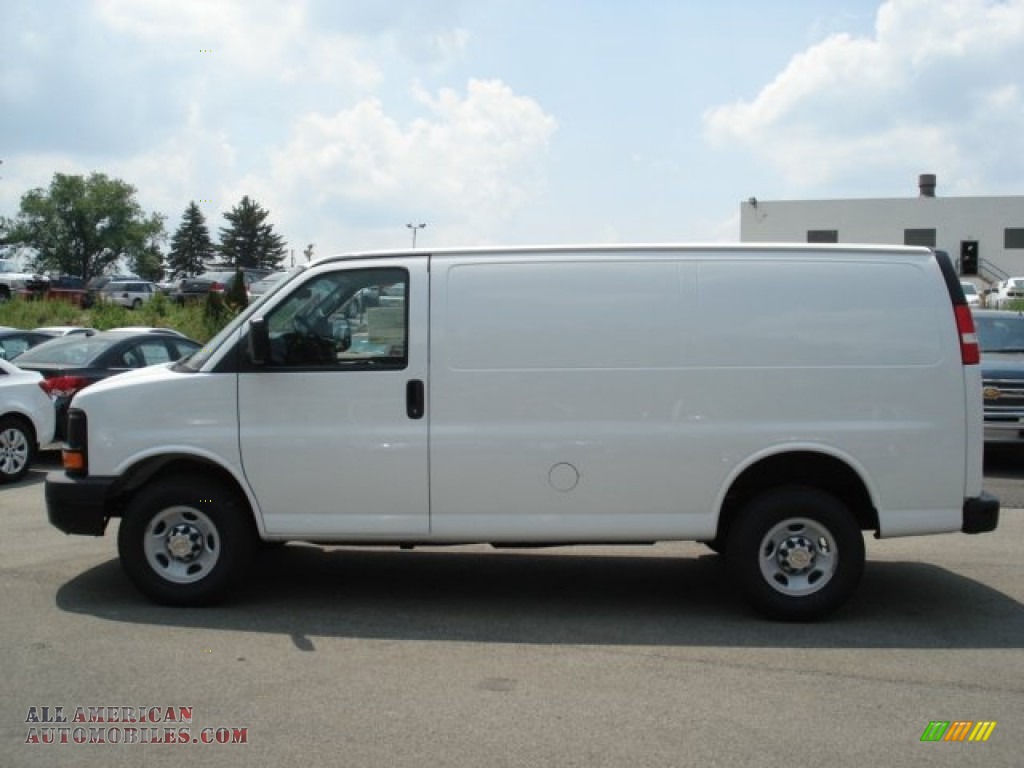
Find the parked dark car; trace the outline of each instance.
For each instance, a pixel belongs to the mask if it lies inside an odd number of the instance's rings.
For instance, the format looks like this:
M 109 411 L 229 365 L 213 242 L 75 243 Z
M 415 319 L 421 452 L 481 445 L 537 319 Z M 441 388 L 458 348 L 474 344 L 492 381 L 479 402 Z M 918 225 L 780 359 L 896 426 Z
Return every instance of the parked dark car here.
M 986 444 L 998 443 L 1024 445 L 1024 313 L 1018 311 L 976 310 L 973 315 L 981 352 L 984 406 L 984 437 Z
M 0 359 L 11 360 L 27 350 L 42 343 L 54 339 L 54 334 L 36 331 L 10 329 L 0 330 Z
M 55 440 L 64 439 L 68 407 L 74 394 L 97 381 L 129 370 L 178 360 L 200 349 L 201 345 L 193 340 L 169 333 L 158 333 L 122 331 L 108 331 L 89 336 L 76 335 L 54 339 L 25 352 L 14 361 L 19 368 L 40 372 L 44 378 L 42 386 L 54 402 L 57 418 Z
M 264 277 L 250 283 L 248 287 L 249 298 L 254 299 L 268 292 L 289 273 L 286 271 L 276 271 L 268 274 Z
M 178 304 L 183 304 L 204 299 L 212 292 L 224 294 L 229 292 L 238 272 L 234 270 L 206 272 L 200 275 L 183 279 L 179 284 L 178 288 L 170 297 Z M 268 275 L 270 270 L 243 268 L 242 273 L 247 290 L 252 283 L 257 281 Z

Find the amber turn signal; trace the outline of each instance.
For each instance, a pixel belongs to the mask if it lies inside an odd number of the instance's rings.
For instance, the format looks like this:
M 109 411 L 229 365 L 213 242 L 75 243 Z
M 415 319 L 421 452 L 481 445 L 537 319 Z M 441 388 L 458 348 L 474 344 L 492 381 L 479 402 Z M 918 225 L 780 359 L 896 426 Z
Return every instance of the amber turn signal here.
M 80 451 L 70 450 L 66 449 L 62 451 L 62 462 L 64 469 L 68 471 L 83 472 L 86 470 L 86 463 L 84 454 Z

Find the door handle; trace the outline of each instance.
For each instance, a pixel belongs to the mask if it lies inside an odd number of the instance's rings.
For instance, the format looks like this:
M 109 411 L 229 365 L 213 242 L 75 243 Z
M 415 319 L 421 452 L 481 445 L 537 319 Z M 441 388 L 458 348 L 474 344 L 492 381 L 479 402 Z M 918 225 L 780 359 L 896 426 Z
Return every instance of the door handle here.
M 406 402 L 407 416 L 411 419 L 419 419 L 423 417 L 425 406 L 425 389 L 423 380 L 409 380 L 406 385 Z

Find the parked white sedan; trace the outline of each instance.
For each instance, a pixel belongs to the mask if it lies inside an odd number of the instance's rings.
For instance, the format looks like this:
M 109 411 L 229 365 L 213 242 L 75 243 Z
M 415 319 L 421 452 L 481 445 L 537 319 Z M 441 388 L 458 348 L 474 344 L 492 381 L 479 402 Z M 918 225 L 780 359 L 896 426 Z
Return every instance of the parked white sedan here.
M 968 281 L 961 281 L 961 285 L 969 307 L 976 308 L 980 308 L 982 305 L 981 295 L 978 290 L 977 286 L 973 283 Z
M 40 446 L 51 442 L 54 434 L 56 415 L 54 405 L 40 385 L 44 378 L 37 372 L 21 370 L 5 360 L 0 359 L 0 483 L 8 483 L 21 479 L 27 472 Z

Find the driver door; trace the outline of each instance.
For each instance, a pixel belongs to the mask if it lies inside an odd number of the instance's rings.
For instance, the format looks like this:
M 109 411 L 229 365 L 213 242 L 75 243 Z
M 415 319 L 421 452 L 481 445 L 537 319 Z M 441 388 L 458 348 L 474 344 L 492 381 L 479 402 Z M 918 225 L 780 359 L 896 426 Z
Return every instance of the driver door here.
M 331 264 L 312 271 L 264 314 L 270 338 L 270 353 L 264 365 L 241 364 L 238 389 L 240 447 L 243 470 L 255 493 L 267 534 L 326 540 L 341 538 L 396 539 L 429 531 L 427 442 L 428 420 L 424 406 L 427 375 L 428 317 L 427 258 L 361 261 L 345 265 Z

